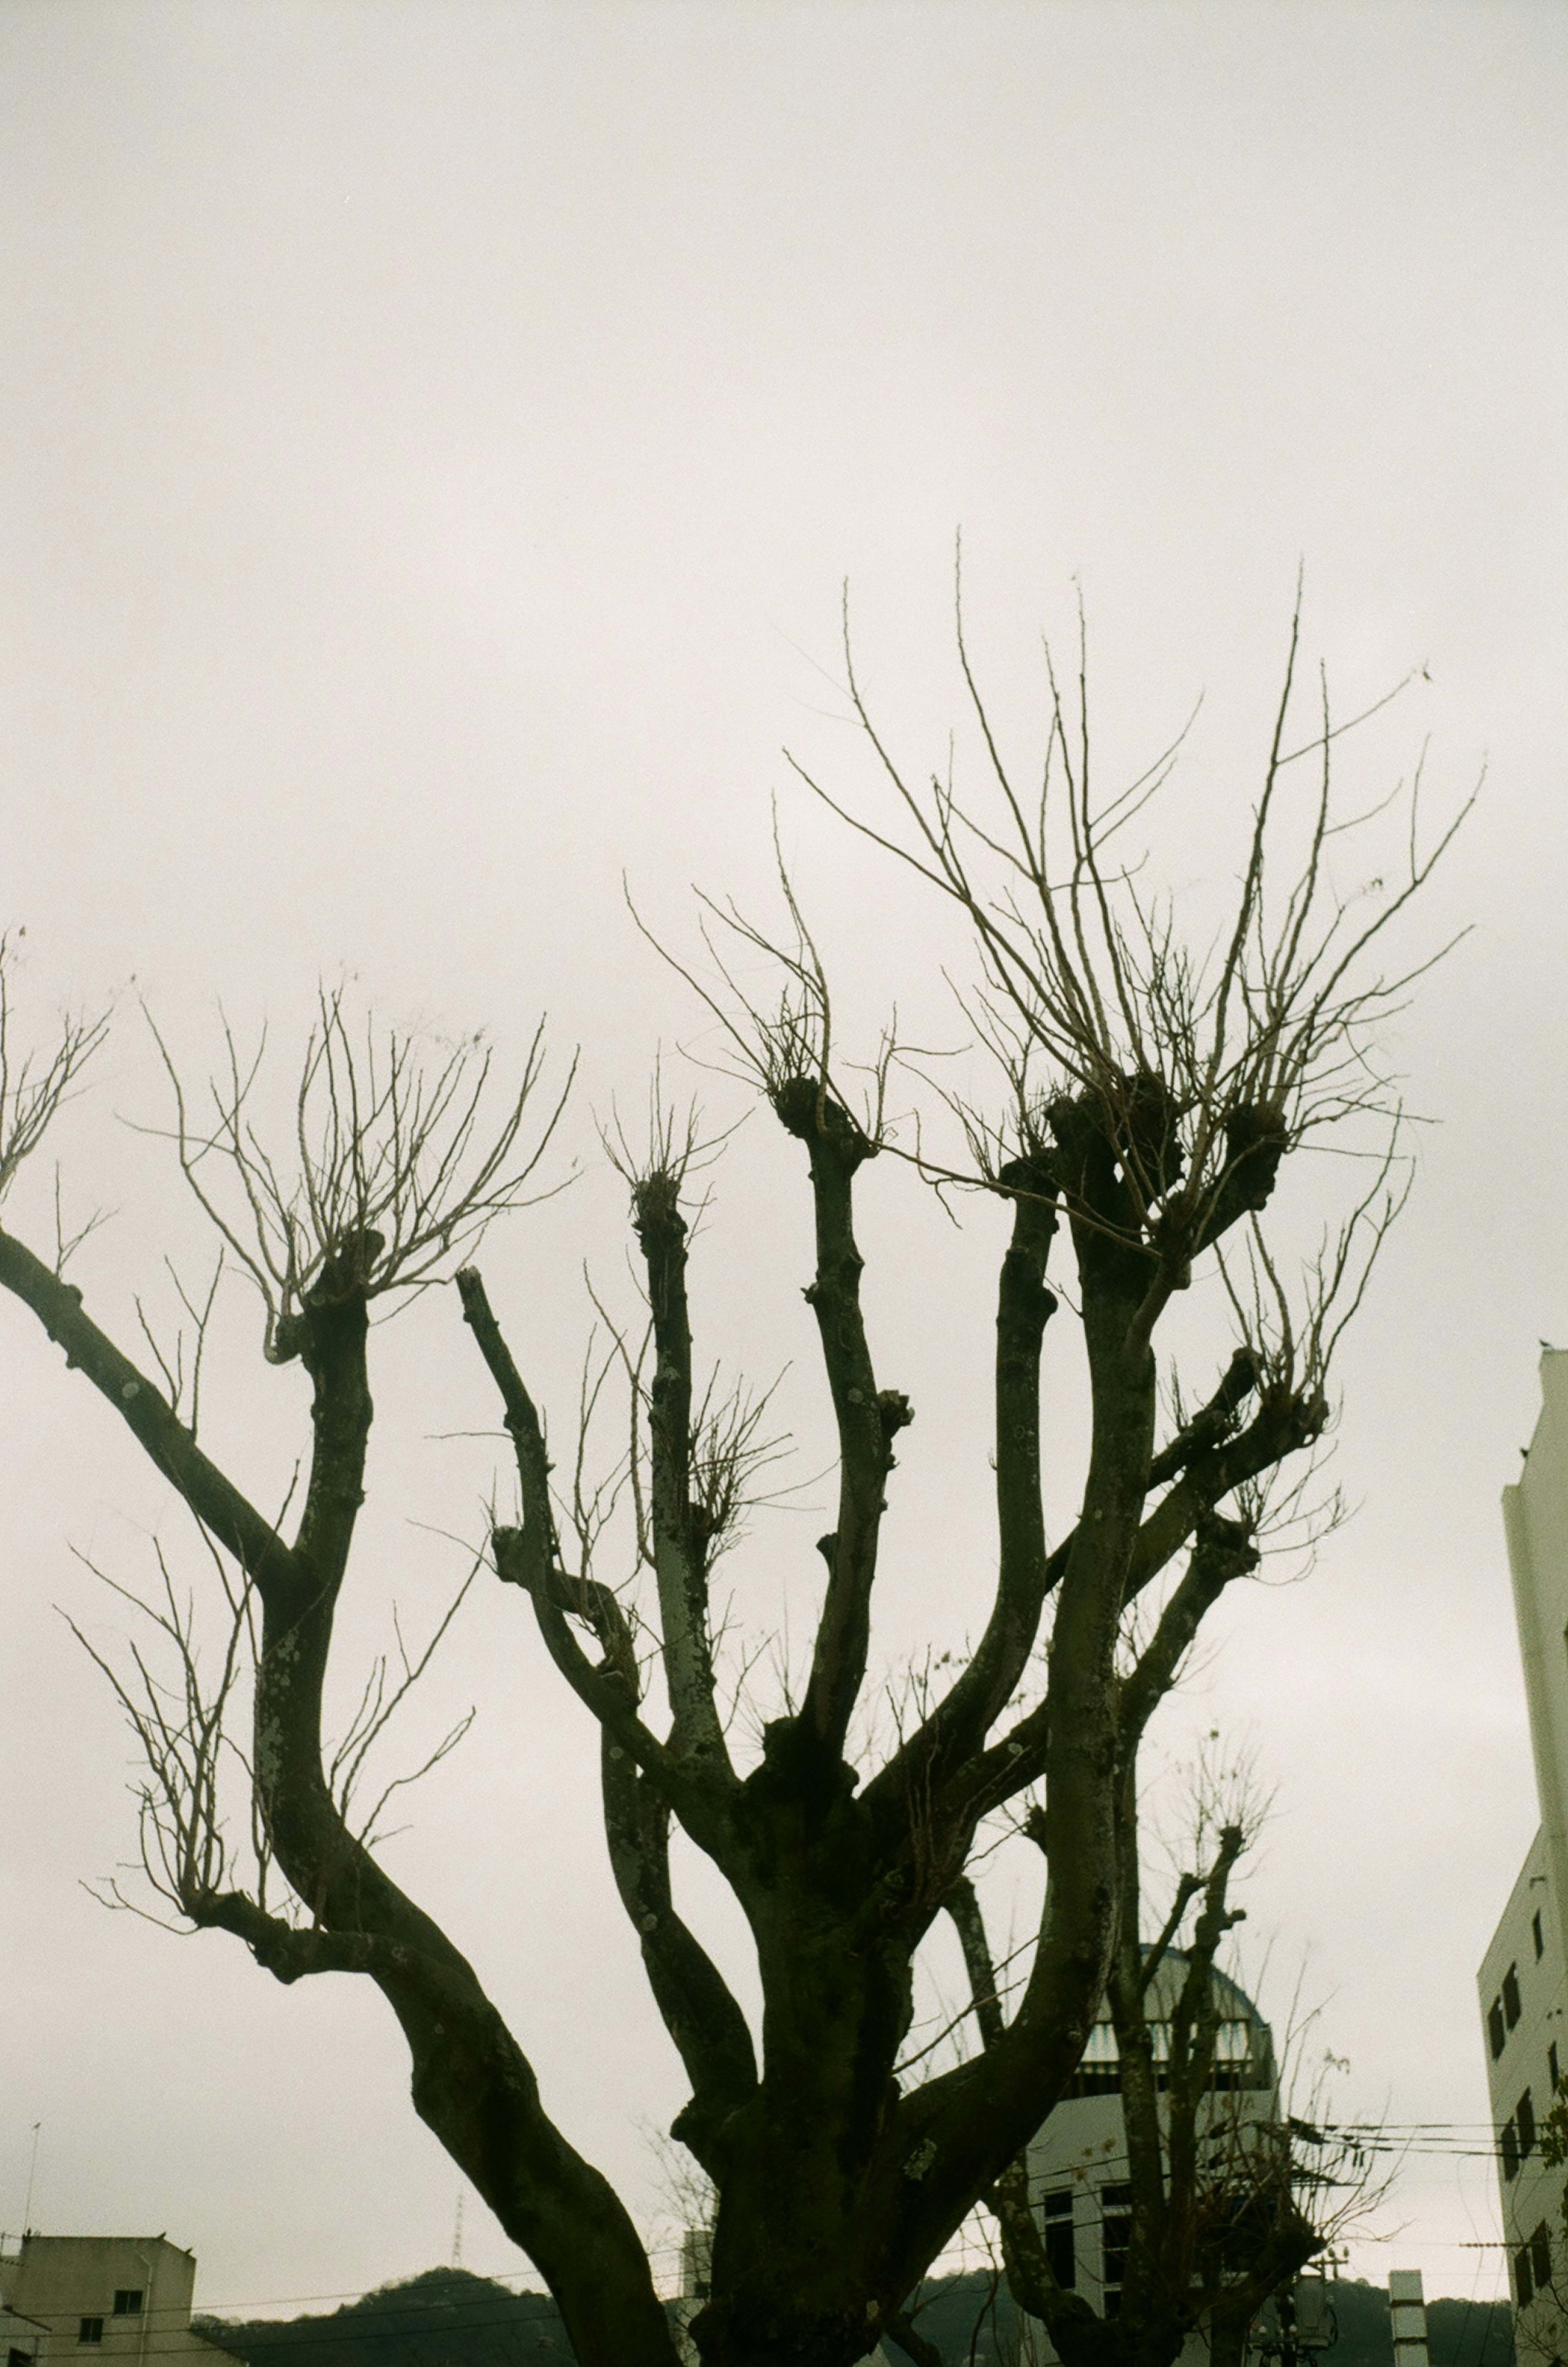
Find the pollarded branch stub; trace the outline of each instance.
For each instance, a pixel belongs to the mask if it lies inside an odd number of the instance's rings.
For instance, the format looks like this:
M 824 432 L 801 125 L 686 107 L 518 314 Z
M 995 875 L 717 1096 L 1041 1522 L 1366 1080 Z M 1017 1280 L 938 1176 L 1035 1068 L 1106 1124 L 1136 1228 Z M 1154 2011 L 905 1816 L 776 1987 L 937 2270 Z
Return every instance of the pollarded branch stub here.
M 860 1772 L 829 1747 L 804 1719 L 795 1715 L 767 1721 L 762 1729 L 762 1760 L 746 1779 L 744 1789 L 756 1799 L 780 1796 L 806 1804 L 822 1815 L 852 1797 L 860 1784 Z
M 1266 1371 L 1263 1354 L 1252 1342 L 1242 1342 L 1235 1350 L 1220 1387 L 1205 1413 L 1212 1413 L 1218 1421 L 1231 1422 L 1248 1396 L 1261 1385 Z
M 526 1559 L 523 1530 L 513 1526 L 498 1526 L 491 1531 L 491 1548 L 498 1577 L 504 1582 L 527 1588 L 529 1582 L 525 1571 Z
M 302 1316 L 282 1315 L 269 1324 L 264 1348 L 267 1363 L 281 1366 L 293 1361 L 300 1355 L 305 1343 L 305 1328 Z
M 310 1365 L 312 1334 L 310 1319 L 357 1306 L 361 1310 L 377 1288 L 376 1271 L 388 1245 L 383 1235 L 372 1228 L 361 1228 L 344 1234 L 322 1264 L 297 1307 L 286 1304 L 269 1322 L 264 1351 L 268 1363 L 281 1366 L 301 1357 Z
M 996 1172 L 995 1184 L 1017 1203 L 1021 1212 L 1037 1213 L 1039 1223 L 1047 1240 L 1055 1232 L 1059 1214 L 1061 1182 L 1056 1164 L 1043 1149 L 1031 1149 L 1004 1162 Z
M 1077 1173 L 1080 1191 L 1097 1168 L 1103 1175 L 1118 1171 L 1137 1203 L 1146 1208 L 1176 1193 L 1186 1172 L 1188 1154 L 1181 1129 L 1186 1109 L 1158 1071 L 1145 1070 L 1114 1074 L 1075 1093 L 1055 1095 L 1044 1114 L 1060 1158 L 1053 1164 Z
M 892 1439 L 903 1429 L 912 1423 L 916 1412 L 907 1394 L 892 1389 L 878 1391 L 875 1402 L 881 1423 L 886 1468 L 890 1470 L 896 1467 L 891 1450 Z
M 305 1304 L 310 1308 L 338 1305 L 369 1294 L 376 1268 L 387 1247 L 385 1237 L 373 1228 L 362 1227 L 344 1233 L 333 1251 L 323 1260 L 320 1272 L 305 1296 Z
M 1292 1144 L 1287 1114 L 1278 1102 L 1240 1103 L 1227 1114 L 1224 1125 L 1224 1165 L 1201 1230 L 1203 1242 L 1212 1241 L 1245 1215 L 1260 1211 L 1271 1198 L 1282 1159 Z
M 1119 1159 L 1143 1197 L 1150 1201 L 1162 1199 L 1178 1188 L 1186 1171 L 1187 1152 L 1179 1132 L 1184 1108 L 1158 1071 L 1145 1070 L 1123 1074 L 1119 1091 L 1108 1105 L 1109 1131 Z
M 1149 1486 L 1160 1486 L 1188 1468 L 1202 1455 L 1223 1444 L 1235 1432 L 1241 1409 L 1253 1392 L 1261 1389 L 1268 1376 L 1265 1354 L 1251 1342 L 1238 1344 L 1214 1394 L 1151 1461 Z
M 662 1166 L 635 1181 L 632 1193 L 634 1228 L 645 1250 L 659 1240 L 683 1240 L 688 1229 L 678 1206 L 682 1175 Z
M 1313 1445 L 1324 1435 L 1330 1424 L 1333 1409 L 1326 1394 L 1319 1385 L 1293 1386 L 1288 1374 L 1270 1376 L 1266 1370 L 1259 1385 L 1259 1419 L 1272 1421 L 1280 1456 Z
M 1280 1161 L 1291 1141 L 1285 1111 L 1278 1102 L 1243 1103 L 1227 1116 L 1225 1127 L 1227 1178 L 1242 1206 L 1256 1210 L 1265 1206 L 1273 1190 Z
M 818 1077 L 802 1075 L 789 1078 L 773 1088 L 770 1097 L 773 1110 L 787 1131 L 811 1147 L 818 1146 L 829 1150 L 852 1172 L 866 1159 L 875 1156 L 880 1146 Z
M 1195 1528 L 1195 1546 L 1217 1571 L 1223 1571 L 1225 1579 L 1249 1575 L 1258 1567 L 1262 1557 L 1256 1544 L 1253 1523 L 1213 1511 L 1202 1515 Z

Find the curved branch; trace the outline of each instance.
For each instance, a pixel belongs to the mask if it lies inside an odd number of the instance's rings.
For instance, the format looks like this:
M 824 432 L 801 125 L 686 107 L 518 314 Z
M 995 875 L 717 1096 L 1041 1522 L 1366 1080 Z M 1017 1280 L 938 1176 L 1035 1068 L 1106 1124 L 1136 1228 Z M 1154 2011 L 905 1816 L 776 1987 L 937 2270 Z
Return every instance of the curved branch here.
M 638 1685 L 633 1638 L 614 1592 L 596 1581 L 575 1577 L 561 1569 L 547 1483 L 550 1467 L 538 1413 L 512 1357 L 477 1270 L 466 1267 L 456 1275 L 464 1314 L 502 1397 L 505 1425 L 513 1441 L 524 1514 L 522 1528 L 497 1527 L 491 1537 L 499 1576 L 527 1592 L 547 1650 L 560 1673 L 608 1733 L 660 1786 L 701 1845 L 712 1849 L 716 1838 L 715 1769 L 685 1764 L 651 1733 L 637 1713 Z M 604 1651 L 604 1663 L 592 1663 L 568 1623 L 574 1616 L 592 1626 Z
M 625 1749 L 606 1732 L 603 1737 L 601 1768 L 604 1818 L 611 1864 L 618 1893 L 638 1937 L 650 1991 L 692 2084 L 693 2095 L 671 2128 L 716 2182 L 723 2158 L 723 2124 L 757 2088 L 756 2057 L 745 2017 L 712 1960 L 673 1908 L 669 1866 L 669 1804 L 638 1770 Z
M 1129 1602 L 1153 1580 L 1193 1534 L 1209 1512 L 1233 1491 L 1321 1438 L 1329 1418 L 1329 1405 L 1320 1388 L 1266 1390 L 1254 1420 L 1220 1448 L 1202 1450 L 1141 1526 L 1131 1560 L 1126 1593 Z
M 1048 2331 L 1087 2313 L 1082 2298 L 1063 2293 L 1052 2271 L 1043 2236 L 1030 2200 L 1027 2146 L 1003 2168 L 983 2199 L 997 2219 L 1009 2289 L 1017 2305 L 1044 2322 Z M 968 1878 L 961 1877 L 943 1902 L 959 1935 L 975 2013 L 984 2049 L 990 2050 L 1003 2040 L 1004 2023 L 990 1951 L 976 1896 Z
M 1194 1640 L 1203 1618 L 1229 1582 L 1256 1569 L 1261 1558 L 1249 1523 L 1209 1512 L 1201 1518 L 1190 1563 L 1156 1623 L 1154 1635 L 1121 1690 L 1119 1724 L 1122 1751 L 1130 1757 L 1135 1751 L 1151 1714 L 1173 1685 L 1179 1664 Z
M 1151 1464 L 1148 1485 L 1151 1489 L 1167 1485 L 1177 1478 L 1201 1454 L 1220 1444 L 1230 1434 L 1239 1410 L 1263 1379 L 1263 1360 L 1255 1346 L 1244 1341 L 1234 1352 L 1228 1367 L 1213 1395 L 1156 1455 Z

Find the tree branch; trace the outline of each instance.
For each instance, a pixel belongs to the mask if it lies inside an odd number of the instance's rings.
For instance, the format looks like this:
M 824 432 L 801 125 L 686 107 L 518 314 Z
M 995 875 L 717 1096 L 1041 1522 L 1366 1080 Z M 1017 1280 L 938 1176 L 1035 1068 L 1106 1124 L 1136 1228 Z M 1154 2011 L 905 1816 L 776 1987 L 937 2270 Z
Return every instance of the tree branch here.
M 852 1229 L 852 1178 L 877 1147 L 817 1079 L 804 1075 L 779 1083 L 772 1097 L 782 1124 L 807 1146 L 816 1217 L 817 1273 L 806 1294 L 817 1319 L 839 1436 L 840 1465 L 836 1531 L 820 1544 L 829 1574 L 800 1720 L 823 1749 L 840 1753 L 864 1672 L 884 1490 L 893 1462 L 891 1440 L 913 1417 L 907 1397 L 877 1390 L 860 1303 L 861 1258 Z
M 1151 1638 L 1121 1689 L 1119 1722 L 1122 1751 L 1130 1759 L 1134 1754 L 1153 1710 L 1170 1689 L 1181 1661 L 1196 1636 L 1202 1620 L 1227 1583 L 1256 1569 L 1260 1560 L 1249 1523 L 1210 1512 L 1201 1518 L 1189 1566 L 1163 1610 Z
M 1063 2293 L 1051 2269 L 1043 2232 L 1030 2201 L 1027 2146 L 1004 2167 L 984 2198 L 998 2221 L 1009 2288 L 1016 2305 L 1051 2327 L 1084 2314 L 1084 2302 Z M 976 1895 L 967 1877 L 959 1877 L 943 1902 L 959 1935 L 976 2022 L 984 2049 L 989 2051 L 1002 2041 L 1004 2023 L 989 1947 Z
M 1130 1563 L 1126 1597 L 1129 1602 L 1158 1575 L 1207 1514 L 1224 1497 L 1321 1437 L 1329 1419 L 1328 1402 L 1316 1386 L 1303 1389 L 1265 1390 L 1255 1419 L 1224 1445 L 1201 1451 L 1140 1528 Z
M 721 2175 L 726 2120 L 757 2088 L 757 2069 L 751 2037 L 743 2014 L 712 1960 L 673 1908 L 669 1866 L 669 1804 L 607 1731 L 603 1735 L 601 1768 L 604 1818 L 611 1863 L 619 1896 L 638 1937 L 650 1991 L 692 2084 L 693 2095 L 671 2128 L 716 2182 Z
M 1032 1649 L 1058 1558 L 1047 1555 L 1041 1489 L 1040 1364 L 1044 1328 L 1058 1303 L 1043 1281 L 1047 1259 L 1058 1221 L 1054 1178 L 1046 1162 L 1039 1159 L 1010 1161 L 998 1180 L 1014 1195 L 1014 1225 L 998 1281 L 995 1382 L 996 1489 L 999 1573 L 987 1626 L 967 1667 L 928 1718 L 868 1784 L 863 1797 L 872 1814 L 884 1817 L 940 1790 L 950 1772 L 973 1753 L 1011 1695 Z
M 203 1524 L 255 1582 L 261 1592 L 288 1584 L 295 1573 L 292 1555 L 282 1538 L 197 1446 L 192 1433 L 179 1422 L 164 1398 L 85 1312 L 80 1289 L 61 1280 L 14 1236 L 0 1231 L 0 1284 L 32 1310 L 51 1340 L 64 1350 L 68 1366 L 80 1369 L 117 1412 L 152 1460 Z
M 522 1527 L 497 1526 L 491 1540 L 499 1577 L 527 1592 L 544 1641 L 559 1672 L 608 1733 L 659 1785 L 695 1838 L 711 1850 L 717 1835 L 713 1766 L 686 1766 L 650 1732 L 637 1712 L 639 1690 L 634 1642 L 622 1608 L 611 1591 L 593 1580 L 572 1576 L 561 1568 L 548 1486 L 550 1467 L 538 1414 L 508 1348 L 477 1269 L 464 1268 L 456 1275 L 463 1311 L 502 1398 L 505 1425 L 513 1442 L 524 1514 Z M 586 1622 L 600 1640 L 605 1657 L 599 1667 L 592 1662 L 568 1624 L 570 1616 Z
M 659 1591 L 665 1672 L 672 1715 L 671 1744 L 677 1754 L 732 1773 L 717 1707 L 708 1618 L 707 1535 L 692 1484 L 692 1342 L 686 1286 L 686 1224 L 678 1206 L 680 1172 L 658 1167 L 634 1185 L 635 1225 L 645 1263 L 654 1336 L 655 1366 L 649 1394 L 651 1475 L 649 1507 L 654 1568 Z

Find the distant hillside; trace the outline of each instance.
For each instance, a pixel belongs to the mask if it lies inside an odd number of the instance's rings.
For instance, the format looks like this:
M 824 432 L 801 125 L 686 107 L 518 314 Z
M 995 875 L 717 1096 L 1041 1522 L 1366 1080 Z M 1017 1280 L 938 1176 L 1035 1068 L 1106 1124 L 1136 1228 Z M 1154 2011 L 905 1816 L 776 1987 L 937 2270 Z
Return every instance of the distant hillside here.
M 1507 2302 L 1483 2303 L 1440 2298 L 1427 2304 L 1428 2345 L 1433 2367 L 1514 2367 L 1513 2317 Z M 1336 2286 L 1336 2308 L 1340 2339 L 1326 2358 L 1330 2367 L 1391 2367 L 1393 2352 L 1386 2288 L 1347 2279 Z
M 574 2358 L 558 2312 L 547 2294 L 518 2292 L 457 2268 L 439 2268 L 373 2292 L 324 2316 L 243 2322 L 196 2320 L 197 2330 L 255 2367 L 545 2367 Z
M 989 2279 L 971 2275 L 932 2282 L 917 2320 L 919 2331 L 941 2347 L 948 2367 L 967 2367 L 977 2316 L 981 2320 L 973 2355 L 976 2367 L 1016 2367 L 1016 2318 L 1005 2288 L 991 2302 Z M 1438 2299 L 1427 2305 L 1430 2367 L 1515 2367 L 1512 2319 L 1508 2304 Z M 1335 2287 L 1339 2341 L 1323 2356 L 1325 2367 L 1393 2367 L 1387 2290 L 1359 2281 L 1342 2281 Z M 895 2353 L 903 2367 L 904 2353 Z
M 254 2367 L 567 2367 L 574 2357 L 555 2304 L 545 2293 L 520 2293 L 458 2269 L 440 2268 L 373 2292 L 324 2316 L 238 2323 L 198 2318 L 197 2329 Z M 972 2274 L 932 2281 L 918 2316 L 920 2333 L 939 2346 L 951 2367 L 1016 2367 L 1016 2318 L 1005 2288 L 995 2293 L 987 2277 Z M 1438 2299 L 1427 2305 L 1431 2367 L 1515 2367 L 1511 2317 L 1507 2305 Z M 1393 2367 L 1387 2292 L 1360 2281 L 1344 2281 L 1336 2289 L 1340 2341 L 1325 2357 L 1325 2367 Z

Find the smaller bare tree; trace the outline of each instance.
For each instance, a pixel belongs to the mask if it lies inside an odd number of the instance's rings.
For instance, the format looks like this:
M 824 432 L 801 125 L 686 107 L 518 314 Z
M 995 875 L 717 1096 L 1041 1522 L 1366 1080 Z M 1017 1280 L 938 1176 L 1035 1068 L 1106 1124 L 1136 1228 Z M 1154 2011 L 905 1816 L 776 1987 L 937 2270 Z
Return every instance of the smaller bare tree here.
M 1221 2042 L 1230 2007 L 1216 1965 L 1222 1944 L 1246 1911 L 1231 1903 L 1232 1876 L 1255 1835 L 1259 1812 L 1246 1784 L 1216 1812 L 1213 1792 L 1201 1788 L 1196 1805 L 1192 1868 L 1179 1874 L 1166 1917 L 1152 1942 L 1142 1938 L 1137 1807 L 1134 1772 L 1129 1769 L 1119 1805 L 1122 1874 L 1117 1935 L 1105 1996 L 1116 2046 L 1125 2145 L 1128 2244 L 1119 2296 L 1102 2314 L 1056 2278 L 1032 2195 L 1027 2149 L 1010 2164 L 986 2200 L 998 2223 L 1009 2288 L 1019 2309 L 1040 2322 L 1064 2367 L 1170 2367 L 1191 2333 L 1202 2329 L 1214 2367 L 1240 2367 L 1258 2312 L 1368 2204 L 1364 2169 L 1348 2178 L 1354 2146 L 1281 2111 L 1277 2086 L 1262 2113 L 1256 2094 L 1238 2088 Z M 987 2048 L 1006 2026 L 1003 1999 L 975 1888 L 961 1879 L 946 1902 L 962 1945 L 975 2019 Z M 1273 2058 L 1249 2067 L 1247 2087 L 1279 2078 Z M 1156 1982 L 1169 2001 L 1157 2019 L 1153 2012 Z M 1030 1814 L 1023 1829 L 1040 1838 L 1039 1816 Z

